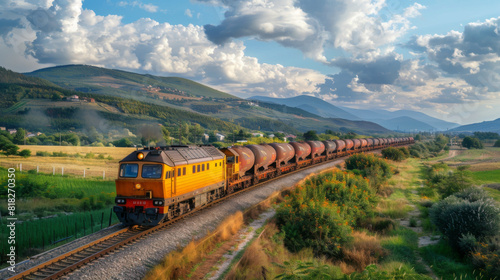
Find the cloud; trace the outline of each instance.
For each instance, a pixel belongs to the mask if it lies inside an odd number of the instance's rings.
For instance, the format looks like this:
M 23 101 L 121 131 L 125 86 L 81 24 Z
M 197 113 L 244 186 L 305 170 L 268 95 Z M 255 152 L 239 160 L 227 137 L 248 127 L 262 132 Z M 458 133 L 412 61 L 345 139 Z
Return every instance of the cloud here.
M 391 84 L 399 77 L 399 71 L 401 67 L 401 63 L 396 54 L 392 53 L 387 55 L 378 57 L 376 60 L 371 61 L 367 61 L 363 59 L 360 60 L 344 58 L 339 58 L 332 61 L 332 65 L 336 66 L 350 73 L 359 76 L 359 83 L 372 84 Z
M 224 44 L 233 38 L 252 37 L 267 41 L 273 40 L 286 47 L 291 47 L 299 49 L 308 57 L 325 62 L 324 49 L 331 46 L 349 51 L 356 56 L 393 42 L 411 28 L 409 18 L 415 17 L 424 6 L 416 3 L 404 10 L 402 15 L 394 14 L 384 22 L 379 15 L 385 4 L 384 0 L 360 0 L 356 1 L 344 0 L 320 0 L 316 1 L 302 0 L 282 0 L 269 2 L 257 0 L 238 1 L 220 0 L 197 0 L 203 2 L 223 6 L 227 9 L 224 20 L 218 25 L 205 25 L 205 31 L 209 39 L 216 44 Z
M 189 17 L 192 18 L 193 17 L 192 13 L 190 9 L 186 9 L 184 14 Z
M 25 26 L 26 36 L 18 37 L 13 36 L 14 30 L 7 33 L 4 47 L 22 45 L 28 57 L 34 57 L 39 63 L 50 64 L 86 64 L 163 75 L 175 75 L 194 79 L 227 91 L 232 94 L 244 96 L 273 93 L 280 95 L 297 95 L 303 92 L 317 92 L 316 84 L 323 83 L 326 76 L 314 70 L 261 63 L 254 57 L 246 56 L 243 42 L 230 42 L 224 45 L 217 45 L 208 40 L 203 27 L 192 25 L 172 25 L 145 18 L 126 24 L 122 23 L 122 18 L 116 15 L 98 16 L 91 10 L 83 10 L 81 0 L 61 0 L 44 9 L 32 7 L 23 9 L 12 2 L 17 14 L 22 15 L 17 22 L 21 22 Z
M 145 4 L 141 2 L 137 1 L 128 2 L 126 1 L 122 1 L 118 3 L 118 5 L 124 7 L 126 6 L 139 7 L 139 8 L 151 13 L 154 13 L 158 12 L 159 8 L 157 5 L 149 4 Z
M 424 54 L 443 71 L 448 74 L 457 76 L 467 81 L 470 85 L 478 87 L 485 87 L 488 91 L 495 92 L 500 91 L 500 47 L 500 17 L 489 19 L 483 22 L 470 23 L 465 26 L 463 32 L 452 31 L 444 35 L 426 35 L 414 37 L 406 46 L 411 49 Z

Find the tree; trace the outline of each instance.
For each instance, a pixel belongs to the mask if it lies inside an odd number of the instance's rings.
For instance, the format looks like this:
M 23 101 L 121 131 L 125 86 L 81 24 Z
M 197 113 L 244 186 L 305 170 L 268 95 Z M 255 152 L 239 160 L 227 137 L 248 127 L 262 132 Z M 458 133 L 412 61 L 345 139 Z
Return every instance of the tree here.
M 479 139 L 474 137 L 472 137 L 468 136 L 464 138 L 462 142 L 462 146 L 467 148 L 468 149 L 474 148 L 475 149 L 483 149 L 483 145 Z
M 16 155 L 18 150 L 19 150 L 19 147 L 11 142 L 8 138 L 2 135 L 0 135 L 0 152 L 5 155 L 7 156 L 12 155 Z
M 318 141 L 319 139 L 318 135 L 317 135 L 316 131 L 312 130 L 308 131 L 303 135 L 303 136 L 306 141 Z
M 171 145 L 171 139 L 170 132 L 166 127 L 162 126 L 161 128 L 162 132 L 162 136 L 166 144 L 167 145 Z
M 127 138 L 122 138 L 122 139 L 114 141 L 111 143 L 116 147 L 131 147 L 133 143 Z
M 189 130 L 190 130 L 190 137 L 192 142 L 194 143 L 201 142 L 202 137 L 204 133 L 204 129 L 199 125 L 201 124 L 196 124 L 192 126 L 191 126 Z
M 13 139 L 13 143 L 16 144 L 20 145 L 24 144 L 24 140 L 26 136 L 26 131 L 23 129 L 21 128 L 20 127 L 14 135 Z
M 500 147 L 500 139 L 496 141 L 493 147 Z

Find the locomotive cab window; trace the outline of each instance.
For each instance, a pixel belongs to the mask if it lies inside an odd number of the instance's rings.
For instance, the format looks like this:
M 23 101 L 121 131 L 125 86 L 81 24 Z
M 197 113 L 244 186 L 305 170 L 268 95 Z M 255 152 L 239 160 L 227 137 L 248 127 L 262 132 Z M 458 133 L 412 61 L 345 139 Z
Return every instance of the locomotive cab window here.
M 138 174 L 138 164 L 121 164 L 120 167 L 120 177 L 131 178 L 136 178 Z
M 180 167 L 178 170 L 178 176 L 177 174 L 178 177 L 181 176 L 182 169 Z
M 162 166 L 158 164 L 150 165 L 146 164 L 142 166 L 142 178 L 146 178 L 157 179 L 161 178 L 162 168 Z
M 167 179 L 171 178 L 171 171 L 167 171 L 166 174 L 165 178 Z
M 230 156 L 228 157 L 227 158 L 227 163 L 234 163 L 235 161 L 235 157 L 234 156 Z

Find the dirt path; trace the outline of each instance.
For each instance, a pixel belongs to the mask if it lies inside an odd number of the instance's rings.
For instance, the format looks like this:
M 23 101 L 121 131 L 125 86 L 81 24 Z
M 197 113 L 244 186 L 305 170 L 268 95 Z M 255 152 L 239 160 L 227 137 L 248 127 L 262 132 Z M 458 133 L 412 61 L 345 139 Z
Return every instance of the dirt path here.
M 419 218 L 420 212 L 416 206 L 412 203 L 408 202 L 411 207 L 414 209 L 408 213 L 408 217 L 404 218 L 398 220 L 399 224 L 415 232 L 419 235 L 418 246 L 419 248 L 424 247 L 429 245 L 438 244 L 440 236 L 435 236 L 429 235 L 421 236 L 423 229 L 421 221 Z M 423 265 L 426 270 L 428 275 L 434 279 L 439 279 L 434 273 L 428 264 L 423 260 L 418 251 L 416 251 L 417 262 Z M 417 221 L 416 225 L 411 225 L 410 222 L 412 219 L 416 219 Z M 412 190 L 412 193 L 416 194 L 417 192 L 416 190 Z

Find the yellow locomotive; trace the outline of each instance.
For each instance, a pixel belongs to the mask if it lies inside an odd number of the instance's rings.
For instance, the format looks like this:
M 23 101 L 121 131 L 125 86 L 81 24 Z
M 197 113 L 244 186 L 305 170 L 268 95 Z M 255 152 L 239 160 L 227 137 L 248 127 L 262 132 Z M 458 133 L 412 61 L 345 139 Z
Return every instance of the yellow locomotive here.
M 126 225 L 156 225 L 164 219 L 169 219 L 183 214 L 194 208 L 199 207 L 223 195 L 225 188 L 225 155 L 213 146 L 170 146 L 168 147 L 145 149 L 133 152 L 120 162 L 119 176 L 116 182 L 116 195 L 114 210 L 121 222 Z

